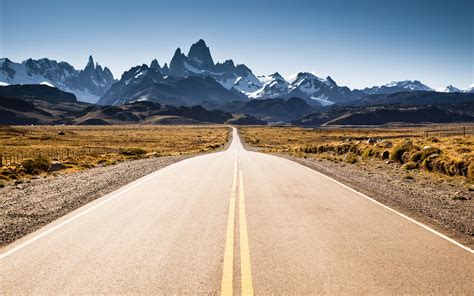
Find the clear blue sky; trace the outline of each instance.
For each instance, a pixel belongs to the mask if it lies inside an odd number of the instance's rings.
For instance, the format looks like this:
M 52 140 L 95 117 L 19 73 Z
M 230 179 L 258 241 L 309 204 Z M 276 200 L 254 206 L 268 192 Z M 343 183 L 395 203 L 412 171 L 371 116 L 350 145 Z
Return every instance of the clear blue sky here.
M 417 79 L 435 88 L 451 84 L 463 88 L 474 83 L 474 5 L 472 0 L 308 0 L 232 0 L 177 0 L 155 1 L 45 0 L 0 0 L 0 55 L 18 62 L 30 57 L 37 58 L 45 57 L 67 61 L 76 67 L 83 68 L 90 53 L 102 65 L 108 66 L 117 77 L 134 65 L 150 62 L 154 57 L 162 64 L 169 61 L 178 46 L 187 53 L 191 44 L 202 37 L 210 47 L 215 62 L 231 58 L 238 63 L 245 63 L 257 74 L 268 74 L 278 71 L 286 76 L 304 70 L 331 76 L 340 84 L 355 88 L 383 84 L 394 80 Z

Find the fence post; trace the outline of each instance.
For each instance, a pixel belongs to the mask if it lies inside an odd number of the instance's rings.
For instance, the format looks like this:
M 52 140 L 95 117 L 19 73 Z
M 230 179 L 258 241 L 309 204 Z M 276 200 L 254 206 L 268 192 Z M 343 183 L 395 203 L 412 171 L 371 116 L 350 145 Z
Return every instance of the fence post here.
M 3 165 L 3 155 L 0 154 L 0 167 L 4 166 Z
M 463 137 L 466 137 L 466 129 L 464 125 L 463 128 Z

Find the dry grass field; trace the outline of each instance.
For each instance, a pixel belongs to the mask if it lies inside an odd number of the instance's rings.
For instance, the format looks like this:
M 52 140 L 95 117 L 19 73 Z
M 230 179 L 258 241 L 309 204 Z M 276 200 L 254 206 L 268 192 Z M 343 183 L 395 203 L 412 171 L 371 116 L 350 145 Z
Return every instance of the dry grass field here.
M 399 168 L 407 171 L 416 170 L 422 170 L 435 173 L 443 177 L 464 177 L 467 181 L 472 183 L 474 176 L 474 143 L 473 126 L 449 125 L 439 125 L 437 126 L 402 127 L 366 128 L 321 128 L 317 129 L 294 127 L 246 127 L 240 128 L 240 133 L 247 144 L 257 147 L 266 152 L 286 153 L 302 157 L 321 158 L 349 163 L 365 162 L 369 163 L 375 159 L 402 164 Z
M 157 126 L 138 125 L 134 126 L 0 126 L 0 152 L 1 158 L 0 179 L 5 181 L 37 175 L 45 174 L 52 162 L 59 161 L 67 167 L 66 171 L 75 171 L 102 165 L 108 165 L 129 159 L 189 154 L 209 152 L 221 148 L 227 143 L 229 135 L 229 128 L 221 126 Z

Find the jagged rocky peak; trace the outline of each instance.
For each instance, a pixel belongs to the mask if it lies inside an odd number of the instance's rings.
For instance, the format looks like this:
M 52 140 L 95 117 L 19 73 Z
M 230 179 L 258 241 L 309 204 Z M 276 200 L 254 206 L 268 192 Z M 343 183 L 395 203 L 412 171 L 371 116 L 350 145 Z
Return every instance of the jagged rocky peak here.
M 83 71 L 87 73 L 92 73 L 95 69 L 94 61 L 92 55 L 90 55 L 88 60 L 88 64 L 87 62 L 86 66 Z
M 170 71 L 167 63 L 165 63 L 161 70 L 164 75 L 169 75 L 170 73 Z
M 92 55 L 89 55 L 88 63 L 87 63 L 86 67 L 88 66 L 92 66 L 93 69 L 94 67 L 94 61 Z
M 276 80 L 285 80 L 281 74 L 277 72 L 276 72 L 272 74 L 271 73 L 270 77 Z
M 182 53 L 180 48 L 178 47 L 176 50 L 170 63 L 170 72 L 175 76 L 181 77 L 186 75 L 186 69 L 184 63 L 186 56 Z
M 326 80 L 328 84 L 328 85 L 333 86 L 337 86 L 337 84 L 329 75 L 328 77 L 327 75 Z
M 215 70 L 218 72 L 234 72 L 236 69 L 234 62 L 230 58 L 222 63 L 218 62 L 215 66 Z
M 151 63 L 150 64 L 150 68 L 153 69 L 159 69 L 161 68 L 157 60 L 158 59 L 153 59 Z
M 113 75 L 110 69 L 106 66 L 104 68 L 104 72 L 109 76 L 113 78 Z
M 203 68 L 203 69 L 210 70 L 214 68 L 214 64 L 210 51 L 209 47 L 208 47 L 203 39 L 200 39 L 200 40 L 192 45 L 188 53 L 188 57 L 192 63 Z

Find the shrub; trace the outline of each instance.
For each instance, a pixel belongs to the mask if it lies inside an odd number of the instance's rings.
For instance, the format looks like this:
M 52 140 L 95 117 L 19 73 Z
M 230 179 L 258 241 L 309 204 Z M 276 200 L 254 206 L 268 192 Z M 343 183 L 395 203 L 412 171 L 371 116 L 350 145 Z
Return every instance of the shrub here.
M 402 157 L 405 152 L 408 152 L 414 149 L 413 143 L 412 142 L 408 140 L 393 147 L 390 152 L 390 159 L 398 162 L 403 163 L 403 161 Z
M 410 153 L 411 152 L 407 151 L 403 153 L 401 157 L 402 163 L 406 163 L 410 161 Z
M 344 159 L 345 162 L 352 164 L 354 164 L 358 162 L 358 159 L 356 154 L 352 152 L 350 152 L 346 154 L 343 159 Z
M 402 169 L 406 170 L 410 170 L 417 169 L 418 167 L 418 163 L 416 162 L 409 162 L 405 163 L 402 167 Z
M 376 156 L 378 154 L 376 150 L 375 150 L 370 147 L 366 147 L 363 151 L 362 155 L 364 158 L 368 158 Z
M 423 160 L 422 157 L 423 153 L 421 151 L 417 151 L 412 154 L 411 153 L 410 160 L 412 162 L 418 162 Z
M 318 147 L 306 147 L 302 150 L 306 153 L 318 153 Z
M 432 155 L 438 154 L 438 155 L 442 153 L 443 152 L 439 149 L 434 147 L 429 146 L 425 146 L 421 151 L 418 152 L 421 152 L 420 159 L 423 160 Z
M 43 173 L 41 172 L 46 172 L 49 168 L 50 164 L 49 160 L 46 159 L 41 157 L 38 157 L 34 159 L 29 159 L 22 161 L 21 165 L 24 169 L 26 173 L 33 175 Z
M 422 167 L 429 171 L 432 171 L 433 169 L 432 159 L 428 158 L 424 160 L 423 160 L 421 164 Z
M 3 180 L 0 180 L 0 188 L 6 187 L 5 186 L 5 184 Z
M 144 149 L 138 148 L 129 148 L 127 149 L 122 149 L 120 150 L 120 154 L 126 156 L 140 156 L 147 153 L 146 152 Z
M 471 162 L 468 166 L 467 173 L 468 177 L 473 178 L 474 178 L 474 162 Z
M 337 154 L 341 155 L 345 154 L 351 150 L 354 147 L 349 144 L 344 144 L 337 146 L 336 149 Z

